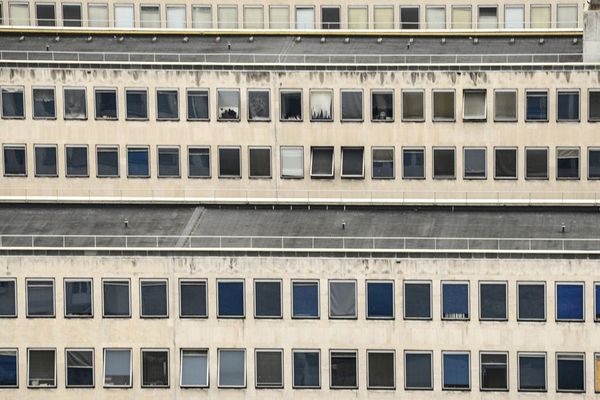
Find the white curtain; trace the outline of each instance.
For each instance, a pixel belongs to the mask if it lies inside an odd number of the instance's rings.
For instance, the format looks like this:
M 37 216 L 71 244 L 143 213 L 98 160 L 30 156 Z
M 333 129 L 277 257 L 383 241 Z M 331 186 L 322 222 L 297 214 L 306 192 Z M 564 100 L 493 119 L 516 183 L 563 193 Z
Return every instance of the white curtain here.
M 108 6 L 101 4 L 88 4 L 88 27 L 108 27 L 109 25 L 108 21 L 109 17 L 108 12 Z
M 288 6 L 271 6 L 269 10 L 269 29 L 290 29 L 290 11 Z
M 134 28 L 134 10 L 133 5 L 121 5 L 117 4 L 114 8 L 115 15 L 114 18 L 114 28 Z
M 368 29 L 368 8 L 365 6 L 358 6 L 356 7 L 348 7 L 348 29 Z
M 427 29 L 446 29 L 446 14 L 445 7 L 427 7 L 426 12 Z
M 374 25 L 375 29 L 394 29 L 394 7 L 374 7 Z
M 504 21 L 504 27 L 507 29 L 524 29 L 524 6 L 505 6 Z
M 313 7 L 296 7 L 296 29 L 315 29 L 315 11 Z
M 9 21 L 10 25 L 17 26 L 30 26 L 29 3 L 9 3 Z
M 311 119 L 322 120 L 327 120 L 332 119 L 332 92 L 328 91 L 316 91 L 310 93 L 310 97 Z
M 244 29 L 264 29 L 264 21 L 263 6 L 248 6 L 244 8 L 244 18 L 243 25 Z
M 192 6 L 192 27 L 195 29 L 210 29 L 213 27 L 212 18 L 212 10 L 211 6 Z
M 287 148 L 281 147 L 281 173 L 283 177 L 303 177 L 303 148 Z
M 187 25 L 186 20 L 186 6 L 170 6 L 168 5 L 166 9 L 166 27 L 172 29 L 185 29 Z

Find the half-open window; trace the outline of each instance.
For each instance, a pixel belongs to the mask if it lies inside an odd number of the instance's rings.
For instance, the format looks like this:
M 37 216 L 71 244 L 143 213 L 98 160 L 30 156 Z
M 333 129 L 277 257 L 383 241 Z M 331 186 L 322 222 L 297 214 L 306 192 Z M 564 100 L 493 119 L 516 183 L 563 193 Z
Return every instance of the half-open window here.
M 342 172 L 341 174 L 342 178 L 364 178 L 364 147 L 342 147 L 341 151 L 342 163 Z
M 239 121 L 240 117 L 240 94 L 239 90 L 229 90 L 221 89 L 217 91 L 217 117 L 219 121 Z
M 463 91 L 463 119 L 466 121 L 485 121 L 487 117 L 486 108 L 486 89 L 470 89 Z
M 316 178 L 334 178 L 334 147 L 311 147 L 311 177 Z

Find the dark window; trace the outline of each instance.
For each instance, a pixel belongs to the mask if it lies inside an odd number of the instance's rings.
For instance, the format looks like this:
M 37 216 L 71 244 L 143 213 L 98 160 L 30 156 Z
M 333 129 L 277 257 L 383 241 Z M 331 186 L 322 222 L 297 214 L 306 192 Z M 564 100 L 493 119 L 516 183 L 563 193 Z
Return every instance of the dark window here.
M 100 119 L 117 120 L 117 95 L 116 90 L 95 90 L 95 118 Z
M 97 177 L 119 177 L 119 156 L 117 147 L 98 147 L 96 151 L 97 151 Z
M 469 319 L 469 287 L 468 283 L 452 283 L 446 282 L 442 284 L 442 319 L 463 320 Z
M 168 148 L 158 148 L 158 177 L 180 177 L 179 148 L 173 147 Z
M 372 179 L 393 179 L 395 175 L 394 160 L 394 147 L 390 148 L 372 148 Z
M 433 121 L 455 121 L 455 95 L 454 91 L 433 91 Z
M 507 354 L 489 353 L 481 353 L 481 389 L 488 391 L 503 391 L 508 390 L 508 359 Z
M 556 319 L 559 321 L 563 320 L 566 321 L 584 321 L 584 288 L 583 284 L 577 283 L 556 283 Z
M 220 349 L 218 352 L 218 387 L 244 387 L 246 384 L 245 357 L 245 350 L 229 349 Z
M 34 119 L 52 119 L 56 118 L 55 99 L 55 94 L 54 89 L 35 88 L 32 90 L 33 96 L 33 115 Z
M 168 296 L 167 281 L 140 281 L 140 293 L 141 297 L 140 301 L 141 305 L 141 317 L 168 317 Z
M 356 318 L 357 314 L 356 295 L 356 281 L 329 281 L 329 314 L 330 318 Z
M 340 7 L 327 7 L 323 6 L 321 9 L 322 29 L 340 29 Z
M 581 354 L 557 354 L 557 391 L 562 392 L 585 392 L 585 355 Z
M 542 321 L 546 319 L 545 294 L 545 285 L 541 283 L 519 283 L 517 287 L 518 315 L 518 320 L 537 320 Z
M 596 321 L 600 321 L 600 284 L 596 284 L 594 287 L 594 307 L 595 305 L 594 313 L 594 317 Z
M 249 176 L 252 178 L 271 178 L 271 148 L 249 148 Z
M 364 148 L 342 147 L 341 151 L 342 155 L 342 178 L 360 178 L 364 177 Z
M 208 317 L 207 308 L 207 283 L 204 281 L 180 281 L 180 317 Z
M 220 281 L 217 283 L 218 291 L 218 316 L 223 317 L 244 318 L 244 281 Z
M 254 283 L 255 287 L 255 291 L 254 295 L 255 299 L 255 317 L 260 318 L 282 318 L 282 304 L 281 281 L 257 281 Z
M 187 95 L 187 116 L 188 120 L 209 120 L 209 94 L 207 90 L 188 90 Z
M 392 281 L 386 282 L 366 281 L 367 301 L 367 318 L 382 318 L 387 319 L 394 318 L 394 285 Z
M 333 147 L 311 147 L 311 177 L 324 178 L 334 178 L 334 151 Z
M 322 121 L 333 121 L 333 92 L 330 90 L 310 90 L 310 119 L 317 122 Z
M 548 104 L 547 100 L 548 96 L 547 92 L 543 91 L 527 91 L 526 94 L 526 121 L 548 121 Z
M 330 388 L 358 388 L 357 373 L 357 353 L 352 351 L 344 352 L 346 351 L 332 351 L 330 358 Z
M 494 102 L 494 121 L 512 122 L 517 120 L 517 90 L 499 90 L 494 92 L 495 97 Z
M 267 90 L 248 90 L 248 121 L 270 121 L 270 92 Z
M 2 87 L 2 118 L 24 118 L 24 94 L 22 87 L 9 88 L 11 87 Z
M 127 349 L 115 349 L 111 350 L 107 349 L 104 355 L 104 385 L 110 387 L 130 387 L 132 380 L 131 350 Z
M 424 108 L 424 91 L 420 90 L 415 91 L 402 91 L 402 121 L 424 121 L 425 117 Z
M 169 355 L 168 351 L 152 350 L 142 350 L 142 387 L 169 387 Z
M 292 282 L 292 318 L 319 318 L 319 287 L 318 282 Z
M 427 390 L 433 388 L 432 375 L 432 353 L 411 353 L 405 353 L 405 389 L 410 390 Z
M 146 90 L 126 90 L 126 118 L 134 120 L 138 119 L 141 120 L 148 120 L 148 98 Z
M 424 159 L 425 155 L 424 153 L 424 149 L 403 149 L 403 179 L 424 179 L 425 177 Z
M 238 121 L 240 118 L 240 94 L 238 90 L 217 90 L 217 108 L 218 106 L 217 119 L 220 121 Z
M 92 350 L 66 350 L 66 369 L 67 367 L 66 384 L 67 387 L 94 387 L 94 354 Z
M 389 91 L 372 91 L 371 96 L 372 121 L 394 121 L 394 97 L 393 92 Z
M 85 89 L 70 89 L 64 88 L 64 119 L 67 120 L 75 119 L 76 120 L 84 120 L 87 118 L 86 95 Z
M 395 356 L 393 352 L 377 352 L 373 351 L 367 353 L 368 375 L 368 388 L 373 389 L 395 389 Z
M 433 179 L 455 179 L 455 149 L 449 149 L 433 148 Z
M 16 350 L 0 350 L 0 387 L 18 387 L 18 359 Z
M 235 148 L 219 148 L 219 177 L 232 177 L 237 178 L 241 177 L 241 167 L 240 152 L 240 148 Z
M 363 121 L 363 92 L 360 90 L 341 90 L 341 121 Z
M 69 177 L 86 177 L 89 175 L 88 170 L 88 151 L 87 147 L 83 146 L 80 147 L 76 146 L 66 146 L 66 175 Z
M 546 357 L 542 354 L 519 354 L 518 357 L 519 369 L 518 373 L 519 379 L 519 391 L 546 391 Z
M 600 179 L 600 149 L 588 149 L 588 179 Z
M 431 319 L 431 283 L 427 282 L 404 282 L 404 319 Z
M 127 150 L 128 172 L 128 177 L 150 177 L 149 166 L 149 149 L 145 147 L 128 147 Z
M 293 351 L 293 386 L 296 388 L 320 388 L 320 353 L 317 351 Z
M 419 7 L 400 7 L 400 17 L 401 29 L 419 29 Z
M 65 317 L 77 317 L 92 316 L 93 314 L 92 299 L 92 282 L 89 280 L 84 280 L 78 281 L 70 280 L 65 282 Z
M 106 317 L 130 317 L 130 288 L 129 281 L 103 281 L 103 315 Z
M 548 179 L 548 149 L 538 149 L 526 148 L 526 179 Z
M 579 102 L 579 91 L 558 91 L 558 121 L 579 121 L 580 117 Z
M 591 122 L 595 122 L 600 121 L 600 90 L 590 90 L 588 93 L 588 120 Z
M 35 176 L 50 176 L 54 177 L 58 175 L 57 168 L 57 150 L 55 146 L 35 146 Z
M 28 387 L 56 387 L 56 357 L 55 350 L 29 349 L 28 352 Z
M 208 387 L 208 350 L 181 350 L 181 387 Z
M 3 150 L 4 156 L 4 175 L 7 176 L 26 176 L 26 150 L 24 146 L 5 146 Z
M 579 149 L 575 148 L 557 148 L 557 179 L 579 179 L 579 172 L 580 154 Z
M 36 4 L 36 18 L 38 26 L 56 26 L 56 21 L 55 4 Z
M 486 149 L 482 148 L 464 148 L 464 179 L 485 179 L 487 175 L 486 172 Z
M 470 390 L 470 358 L 468 353 L 442 353 L 443 369 L 443 381 L 442 388 L 445 390 Z
M 17 316 L 16 303 L 16 280 L 0 280 L 0 317 L 12 317 Z M 1 365 L 0 368 L 1 371 Z M 0 379 L 1 382 L 1 376 Z
M 210 177 L 210 148 L 188 148 L 188 175 L 190 178 L 201 177 L 205 178 Z
M 507 287 L 506 283 L 480 283 L 480 319 L 485 320 L 507 320 Z
M 256 388 L 283 388 L 283 354 L 281 350 L 257 350 L 255 355 L 256 369 Z
M 54 317 L 55 313 L 54 300 L 54 280 L 29 280 L 26 282 L 27 288 L 27 317 Z
M 517 149 L 504 149 L 499 148 L 495 150 L 495 179 L 517 179 Z
M 178 91 L 176 90 L 157 90 L 157 120 L 179 120 L 179 115 Z
M 81 14 L 81 5 L 77 4 L 62 4 L 63 23 L 64 27 L 79 27 L 82 25 L 81 20 L 82 19 Z
M 280 96 L 281 96 L 280 103 L 280 119 L 287 121 L 302 121 L 302 91 L 281 91 Z

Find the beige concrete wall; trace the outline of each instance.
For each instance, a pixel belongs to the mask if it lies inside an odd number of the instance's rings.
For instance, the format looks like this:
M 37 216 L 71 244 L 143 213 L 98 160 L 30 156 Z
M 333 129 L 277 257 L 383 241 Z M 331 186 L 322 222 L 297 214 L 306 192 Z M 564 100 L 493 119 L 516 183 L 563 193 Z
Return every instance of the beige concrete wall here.
M 597 324 L 593 322 L 593 283 L 600 280 L 596 261 L 576 260 L 458 260 L 440 259 L 386 260 L 290 258 L 168 257 L 10 257 L 0 258 L 0 276 L 18 278 L 18 318 L 1 320 L 0 347 L 18 347 L 20 354 L 20 388 L 2 390 L 2 398 L 37 399 L 59 398 L 64 400 L 81 398 L 114 399 L 217 398 L 236 399 L 290 398 L 307 399 L 325 395 L 341 398 L 392 398 L 410 395 L 403 390 L 404 369 L 402 355 L 404 350 L 432 350 L 434 355 L 434 390 L 430 392 L 411 392 L 410 397 L 416 399 L 459 398 L 480 399 L 478 351 L 509 351 L 509 392 L 484 395 L 491 398 L 514 399 L 523 397 L 517 391 L 517 351 L 548 352 L 548 393 L 529 396 L 557 399 L 555 380 L 555 352 L 586 352 L 586 393 L 576 397 L 595 399 L 593 353 L 600 351 Z M 26 388 L 26 351 L 28 347 L 56 347 L 58 356 L 58 388 L 34 390 Z M 65 389 L 64 347 L 95 347 L 96 389 Z M 133 389 L 102 389 L 102 348 L 113 347 L 133 347 Z M 56 303 L 57 315 L 55 319 L 25 319 L 25 278 L 52 277 L 56 279 Z M 558 323 L 554 321 L 554 286 L 557 281 L 585 281 L 585 323 Z M 204 278 L 208 279 L 209 318 L 205 320 L 182 320 L 177 317 L 178 282 L 179 278 Z M 95 318 L 67 320 L 63 317 L 63 278 L 93 278 Z M 472 392 L 453 393 L 441 391 L 441 354 L 442 350 L 470 350 Z M 132 283 L 132 319 L 101 319 L 101 278 L 130 278 Z M 517 281 L 545 281 L 547 285 L 547 322 L 516 322 L 516 285 Z M 178 387 L 180 347 L 209 348 L 210 389 L 182 389 Z M 359 390 L 329 390 L 327 353 L 331 349 L 357 349 L 359 354 Z M 165 278 L 169 279 L 170 315 L 169 319 L 143 320 L 139 318 L 139 278 Z M 283 281 L 283 320 L 257 320 L 252 317 L 253 280 L 257 278 L 277 278 Z M 292 348 L 321 348 L 322 390 L 292 390 L 291 353 Z M 171 389 L 140 389 L 140 348 L 157 347 L 170 349 Z M 254 348 L 284 348 L 284 390 L 255 390 L 254 385 L 254 358 Z M 433 290 L 433 321 L 406 321 L 402 319 L 403 296 L 402 281 L 414 279 L 431 279 Z M 465 280 L 470 282 L 471 321 L 466 322 L 440 321 L 440 284 L 442 280 Z M 390 392 L 366 390 L 366 353 L 367 349 L 392 349 L 396 351 L 396 390 Z M 478 281 L 499 280 L 508 282 L 509 321 L 504 322 L 483 322 L 478 320 Z M 327 279 L 356 279 L 358 283 L 358 320 L 328 320 Z M 389 321 L 365 320 L 365 279 L 394 279 L 396 319 Z M 247 318 L 243 320 L 216 319 L 216 282 L 217 278 L 245 278 Z M 247 349 L 247 389 L 217 389 L 217 348 L 240 347 Z M 291 320 L 290 279 L 320 279 L 320 320 Z

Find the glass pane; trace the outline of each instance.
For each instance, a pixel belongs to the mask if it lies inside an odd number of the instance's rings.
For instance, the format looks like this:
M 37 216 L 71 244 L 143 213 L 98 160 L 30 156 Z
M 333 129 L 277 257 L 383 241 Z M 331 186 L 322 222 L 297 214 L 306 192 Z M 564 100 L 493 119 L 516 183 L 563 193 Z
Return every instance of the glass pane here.
M 116 148 L 97 148 L 97 160 L 98 176 L 101 177 L 118 176 L 119 172 L 118 171 L 119 160 L 118 149 Z
M 333 176 L 333 148 L 311 148 L 312 154 L 311 176 L 318 176 L 329 177 Z
M 395 387 L 394 353 L 384 353 L 368 352 L 368 387 L 373 388 L 387 388 L 391 389 Z
M 292 316 L 295 318 L 304 318 L 319 317 L 319 296 L 318 283 L 314 282 L 294 282 L 292 286 L 292 301 L 293 305 Z
M 368 8 L 360 6 L 348 6 L 348 29 L 368 29 L 369 24 L 368 17 Z
M 342 115 L 341 116 L 342 121 L 363 121 L 363 95 L 362 91 L 341 91 L 341 102 L 342 106 L 341 111 Z
M 218 282 L 218 317 L 244 317 L 244 282 Z
M 6 281 L 0 281 L 0 316 L 16 316 L 16 294 L 15 281 L 4 280 Z
M 556 296 L 557 294 L 556 304 L 557 320 L 584 320 L 583 297 L 584 290 L 583 285 L 575 284 L 558 284 L 556 288 Z
M 479 8 L 478 29 L 498 29 L 498 18 L 497 7 L 493 6 L 480 6 Z
M 103 312 L 105 316 L 130 316 L 129 282 L 103 282 Z
M 401 29 L 419 29 L 419 7 L 400 7 L 400 13 Z
M 290 12 L 288 6 L 271 6 L 269 9 L 269 29 L 290 29 Z
M 241 175 L 240 168 L 240 148 L 219 148 L 219 177 L 238 177 Z
M 480 121 L 486 119 L 486 90 L 466 90 L 463 92 L 464 96 L 463 99 L 464 115 L 463 115 L 466 120 L 476 120 Z
M 106 350 L 104 358 L 105 378 L 104 385 L 111 386 L 131 386 L 131 350 Z
M 117 119 L 117 96 L 116 91 L 112 90 L 106 91 L 97 90 L 95 94 L 96 110 L 96 119 Z
M 245 352 L 242 350 L 219 350 L 219 386 L 242 387 L 245 385 Z
M 140 8 L 140 26 L 143 28 L 160 28 L 161 25 L 160 8 L 158 5 L 154 6 L 155 5 L 142 5 Z
M 469 302 L 468 295 L 469 291 L 468 284 L 442 284 L 442 294 L 443 298 L 442 313 L 444 319 L 469 319 Z
M 425 117 L 424 114 L 424 91 L 402 91 L 402 116 L 403 120 L 408 121 L 423 121 Z
M 506 29 L 524 29 L 524 6 L 512 6 L 507 5 L 505 8 L 505 12 L 504 16 L 505 26 Z
M 166 8 L 166 19 L 167 17 L 166 27 L 170 29 L 185 29 L 187 24 L 186 23 L 186 10 L 185 6 L 169 6 L 169 4 Z
M 281 303 L 281 282 L 255 282 L 255 317 L 272 318 L 278 318 L 282 316 Z
M 86 103 L 86 94 L 85 89 L 64 89 L 64 119 L 86 119 L 87 110 Z
M 55 350 L 29 350 L 28 371 L 28 386 L 36 387 L 55 386 Z
M 546 363 L 545 356 L 529 356 L 519 355 L 519 390 L 536 391 L 546 391 Z
M 159 177 L 180 177 L 179 164 L 179 148 L 158 148 L 158 156 L 159 168 L 158 173 Z
M 298 121 L 302 120 L 302 96 L 301 92 L 281 92 L 281 102 L 280 107 L 281 113 L 280 118 L 283 120 L 293 120 Z
M 495 149 L 495 178 L 510 178 L 515 179 L 517 176 L 517 153 L 516 149 Z
M 579 121 L 579 92 L 575 91 L 571 92 L 558 92 L 558 121 Z
M 141 315 L 144 317 L 168 316 L 167 303 L 167 282 L 162 282 L 147 281 L 145 282 L 141 282 Z
M 29 3 L 9 3 L 9 21 L 10 25 L 17 26 L 29 26 L 30 24 L 29 7 Z
M 589 121 L 600 121 L 600 91 L 588 91 L 588 117 Z
M 278 351 L 256 351 L 256 387 L 283 387 L 283 367 L 282 352 Z
M 502 283 L 484 283 L 480 285 L 480 305 L 481 319 L 507 319 L 506 301 L 507 303 L 506 294 L 506 284 Z
M 266 90 L 262 91 L 257 90 L 248 91 L 248 119 L 252 121 L 266 121 L 270 120 L 270 100 L 269 91 Z
M 320 386 L 320 369 L 319 352 L 301 352 L 297 351 L 293 353 L 293 383 L 294 387 L 309 387 L 316 388 Z
M 469 179 L 486 178 L 486 149 L 464 149 L 464 175 L 465 179 Z
M 394 117 L 393 92 L 372 92 L 371 98 L 372 118 L 373 121 L 393 121 Z
M 108 10 L 108 6 L 100 4 L 88 4 L 88 27 L 109 27 L 108 19 L 109 21 Z
M 134 10 L 133 5 L 115 5 L 114 12 L 115 16 L 114 17 L 114 28 L 134 28 Z
M 204 350 L 182 350 L 182 370 L 181 385 L 182 387 L 189 386 L 208 386 L 208 352 Z
M 169 383 L 168 359 L 169 355 L 167 351 L 142 351 L 142 386 L 161 387 L 167 387 Z
M 62 8 L 63 18 L 63 25 L 66 27 L 78 27 L 82 26 L 81 5 L 77 4 L 63 4 Z
M 472 29 L 472 8 L 469 6 L 452 6 L 452 29 Z
M 432 382 L 431 372 L 432 365 L 431 354 L 427 353 L 407 353 L 405 356 L 405 385 L 407 389 L 428 389 L 433 387 Z
M 54 281 L 31 281 L 27 283 L 27 316 L 54 316 Z
M 149 177 L 149 150 L 146 148 L 127 148 L 128 162 L 128 176 L 133 177 Z
M 94 386 L 93 352 L 90 350 L 67 350 L 67 371 L 66 384 L 67 386 L 90 387 Z
M 557 149 L 557 178 L 562 179 L 579 179 L 579 164 L 580 158 L 579 153 L 579 149 Z
M 218 90 L 217 94 L 218 110 L 217 116 L 219 120 L 239 120 L 240 116 L 239 112 L 240 102 L 240 96 L 239 91 L 235 90 Z
M 530 9 L 530 16 L 531 24 L 530 29 L 547 29 L 551 28 L 551 9 L 550 5 L 546 6 L 532 5 Z
M 282 177 L 291 177 L 302 178 L 304 173 L 303 161 L 303 157 L 304 153 L 303 148 L 299 147 L 295 148 L 291 147 L 281 147 L 281 173 Z
M 526 178 L 531 179 L 548 179 L 548 149 L 526 149 Z
M 330 91 L 310 91 L 310 98 L 311 121 L 331 121 L 333 118 L 333 93 Z
M 389 30 L 394 29 L 394 7 L 378 6 L 374 6 L 374 29 L 385 29 Z
M 340 7 L 321 7 L 321 15 L 322 29 L 340 29 Z
M 190 148 L 188 151 L 188 159 L 189 163 L 188 168 L 189 177 L 210 177 L 210 150 L 207 148 Z
M 35 147 L 35 170 L 36 176 L 57 176 L 57 160 L 56 147 Z
M 426 10 L 427 29 L 446 29 L 446 14 L 445 7 L 427 7 Z
M 487 390 L 507 390 L 508 388 L 507 358 L 506 354 L 481 354 L 481 388 Z
M 10 350 L 0 351 L 0 386 L 5 387 L 13 387 L 18 385 L 17 368 L 17 352 Z
M 357 387 L 357 355 L 353 352 L 331 352 L 331 359 L 330 371 L 331 381 L 331 387 L 337 388 L 342 387 L 354 388 Z
M 212 20 L 212 10 L 211 6 L 192 6 L 192 29 L 210 29 L 213 27 Z
M 237 6 L 217 6 L 218 18 L 218 29 L 238 29 L 238 23 Z
M 495 96 L 494 111 L 495 109 L 494 119 L 497 121 L 517 121 L 517 91 L 496 91 Z
M 454 91 L 433 91 L 433 117 L 434 121 L 451 121 L 455 119 L 455 106 Z
M 574 5 L 557 5 L 557 28 L 563 28 L 561 29 L 570 28 L 577 28 L 578 24 L 578 7 L 575 3 Z
M 207 290 L 205 282 L 181 282 L 180 289 L 180 315 L 183 317 L 207 317 L 207 306 L 206 302 L 207 298 Z
M 5 118 L 24 118 L 24 94 L 22 88 L 2 88 L 2 116 Z
M 178 93 L 177 90 L 157 90 L 157 118 L 162 119 L 177 120 L 179 116 Z
M 147 92 L 144 90 L 126 90 L 126 111 L 127 119 L 147 119 L 148 117 Z
M 372 318 L 394 318 L 394 286 L 392 282 L 367 282 L 367 317 Z
M 522 284 L 518 286 L 518 319 L 545 320 L 545 288 L 543 284 Z
M 264 23 L 263 8 L 259 7 L 245 6 L 244 9 L 244 18 L 243 25 L 244 29 L 264 29 Z
M 577 355 L 557 355 L 557 390 L 562 391 L 575 391 L 577 392 L 585 390 L 584 357 Z
M 66 316 L 92 316 L 92 289 L 90 281 L 67 281 L 65 284 L 65 312 Z
M 38 26 L 56 26 L 56 21 L 55 8 L 54 4 L 36 4 L 36 18 Z
M 434 179 L 440 179 L 455 178 L 455 149 L 433 149 L 433 157 L 434 161 L 433 166 L 433 175 Z
M 329 289 L 330 290 L 329 297 L 330 317 L 341 318 L 352 318 L 356 317 L 356 282 L 330 282 Z
M 362 177 L 364 174 L 364 148 L 342 148 L 342 177 Z
M 10 147 L 6 146 L 8 147 L 4 147 L 4 174 L 8 176 L 11 175 L 26 175 L 26 165 L 25 160 L 26 156 L 25 147 Z
M 408 319 L 413 318 L 420 318 L 427 319 L 431 318 L 431 283 L 405 283 L 404 288 L 404 317 Z
M 470 386 L 469 354 L 443 354 L 443 388 L 450 389 L 468 389 Z
M 310 30 L 315 28 L 315 22 L 314 7 L 296 7 L 295 11 L 296 15 L 296 29 L 301 29 Z
M 203 90 L 195 91 L 191 90 L 187 92 L 188 120 L 208 120 L 209 118 L 208 91 Z
M 87 151 L 87 147 L 76 147 L 70 146 L 66 148 L 66 158 L 67 168 L 66 175 L 75 177 L 79 176 L 83 177 L 88 176 L 88 168 Z
M 372 178 L 393 178 L 395 173 L 394 168 L 394 148 L 383 148 L 379 149 L 372 149 Z
M 416 150 L 408 150 L 404 149 L 403 152 L 403 177 L 406 179 L 417 178 L 425 178 L 424 161 L 424 150 L 414 149 Z

